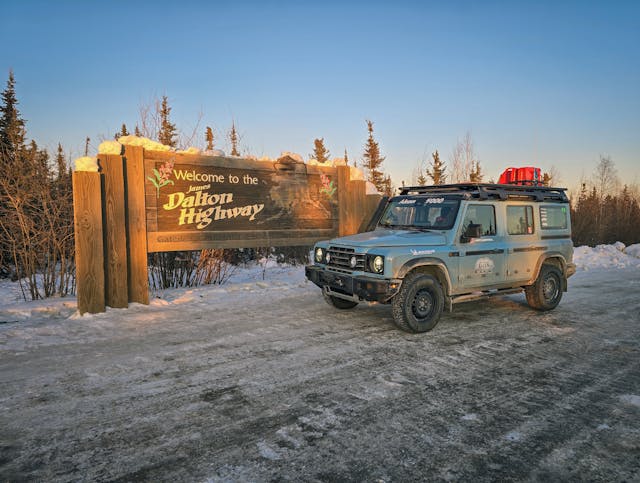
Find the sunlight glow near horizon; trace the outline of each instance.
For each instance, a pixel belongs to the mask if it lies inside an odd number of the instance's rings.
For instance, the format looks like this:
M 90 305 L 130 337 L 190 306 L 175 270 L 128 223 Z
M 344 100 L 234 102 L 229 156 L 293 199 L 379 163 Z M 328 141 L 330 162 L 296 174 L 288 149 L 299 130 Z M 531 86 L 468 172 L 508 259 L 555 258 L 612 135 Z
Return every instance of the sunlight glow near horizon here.
M 9 69 L 14 69 L 20 113 L 27 121 L 27 135 L 52 152 L 59 141 L 73 157 L 81 154 L 88 135 L 95 150 L 101 139 L 110 139 L 124 121 L 132 132 L 140 105 L 159 95 L 169 96 L 173 120 L 182 131 L 191 132 L 201 112 L 199 148 L 203 145 L 204 126 L 213 126 L 220 148 L 229 151 L 224 136 L 234 119 L 241 134 L 242 153 L 276 157 L 283 151 L 295 151 L 307 159 L 316 137 L 323 137 L 332 157 L 342 157 L 346 148 L 350 159 L 360 159 L 367 136 L 365 118 L 374 121 L 375 135 L 386 158 L 384 166 L 397 187 L 403 180 L 409 184 L 416 165 L 437 148 L 446 162 L 457 140 L 470 132 L 486 176 L 495 178 L 509 165 L 538 165 L 544 170 L 557 169 L 563 184 L 573 188 L 581 177 L 591 176 L 601 154 L 611 156 L 624 183 L 640 182 L 640 32 L 637 28 L 640 6 L 637 2 L 572 2 L 550 3 L 456 2 L 444 4 L 425 2 L 330 2 L 312 6 L 290 2 L 197 2 L 111 3 L 26 1 L 6 3 L 0 8 L 9 20 L 0 33 L 4 51 L 0 55 L 1 80 L 4 88 Z

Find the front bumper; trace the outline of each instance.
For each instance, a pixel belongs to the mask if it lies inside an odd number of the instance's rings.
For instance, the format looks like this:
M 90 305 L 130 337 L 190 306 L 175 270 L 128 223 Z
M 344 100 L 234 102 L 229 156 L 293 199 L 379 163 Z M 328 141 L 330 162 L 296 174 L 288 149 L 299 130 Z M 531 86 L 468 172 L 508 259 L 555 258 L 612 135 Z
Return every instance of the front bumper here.
M 360 300 L 386 302 L 396 294 L 400 286 L 400 280 L 389 280 L 363 276 L 352 276 L 348 274 L 331 271 L 319 266 L 305 266 L 305 273 L 306 278 L 324 290 L 327 294 L 350 300 L 358 301 Z

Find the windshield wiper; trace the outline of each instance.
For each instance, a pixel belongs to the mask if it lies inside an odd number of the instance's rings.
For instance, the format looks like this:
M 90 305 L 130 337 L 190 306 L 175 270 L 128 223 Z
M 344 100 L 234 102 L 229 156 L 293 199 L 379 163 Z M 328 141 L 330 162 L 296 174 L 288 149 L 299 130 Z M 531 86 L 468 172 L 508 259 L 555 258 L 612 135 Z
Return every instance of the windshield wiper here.
M 383 228 L 401 229 L 420 231 L 432 231 L 431 229 L 424 227 L 417 226 L 413 225 L 400 225 L 384 223 L 380 223 L 380 226 L 385 227 Z
M 407 225 L 406 228 L 412 230 L 427 232 L 433 231 L 431 229 L 426 227 L 420 226 L 411 225 Z

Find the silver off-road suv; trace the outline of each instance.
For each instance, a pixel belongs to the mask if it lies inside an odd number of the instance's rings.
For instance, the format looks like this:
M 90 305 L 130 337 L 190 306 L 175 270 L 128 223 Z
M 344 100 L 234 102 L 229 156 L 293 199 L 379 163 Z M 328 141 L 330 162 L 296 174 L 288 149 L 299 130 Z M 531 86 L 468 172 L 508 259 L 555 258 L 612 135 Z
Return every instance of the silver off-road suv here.
M 453 304 L 483 297 L 524 291 L 529 305 L 537 310 L 550 310 L 556 307 L 567 288 L 567 278 L 574 274 L 569 202 L 564 188 L 490 184 L 457 184 L 402 188 L 399 196 L 383 200 L 365 233 L 319 242 L 314 247 L 314 264 L 306 267 L 306 277 L 320 287 L 328 303 L 339 309 L 351 309 L 361 301 L 374 301 L 391 304 L 394 321 L 399 328 L 411 332 L 425 332 L 435 328 L 444 309 L 451 310 Z

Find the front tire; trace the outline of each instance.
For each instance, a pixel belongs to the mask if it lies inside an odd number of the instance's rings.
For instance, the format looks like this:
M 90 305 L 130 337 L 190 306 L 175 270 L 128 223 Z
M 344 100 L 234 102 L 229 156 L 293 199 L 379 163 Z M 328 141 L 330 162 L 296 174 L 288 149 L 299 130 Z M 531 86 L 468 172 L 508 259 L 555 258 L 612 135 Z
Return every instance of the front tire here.
M 444 293 L 441 285 L 436 278 L 428 274 L 417 272 L 406 275 L 399 292 L 392 300 L 392 311 L 395 324 L 402 330 L 413 333 L 421 333 L 431 331 L 438 323 L 444 308 Z
M 335 296 L 327 295 L 323 290 L 323 296 L 326 302 L 334 307 L 338 309 L 345 310 L 351 309 L 358 305 L 358 303 L 353 301 L 340 298 Z
M 525 287 L 526 298 L 529 305 L 536 310 L 545 311 L 552 310 L 558 305 L 562 297 L 563 289 L 563 276 L 560 270 L 556 267 L 552 265 L 543 265 L 538 277 L 533 285 Z

